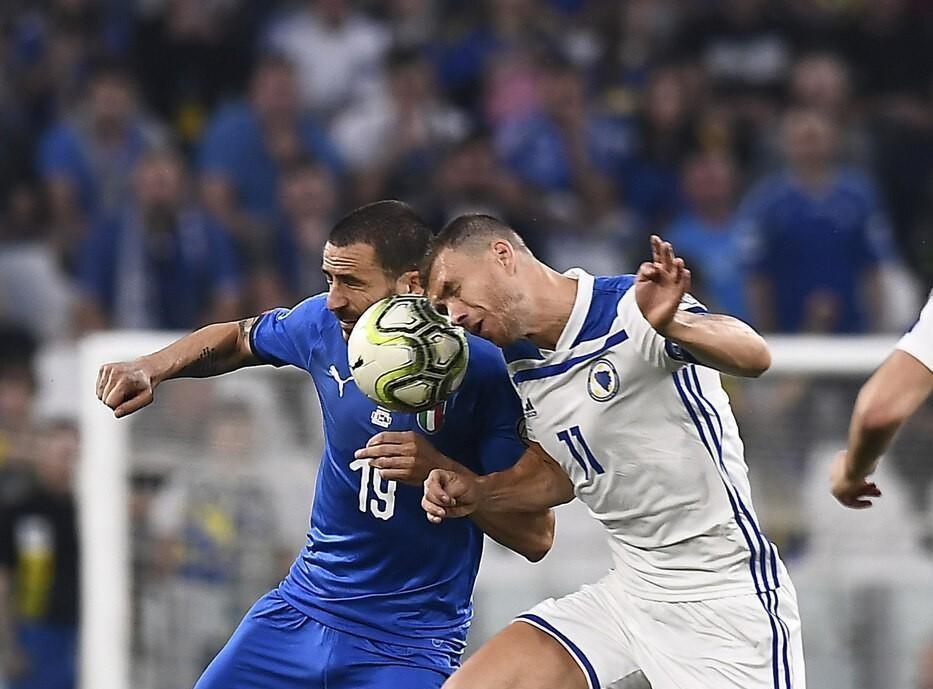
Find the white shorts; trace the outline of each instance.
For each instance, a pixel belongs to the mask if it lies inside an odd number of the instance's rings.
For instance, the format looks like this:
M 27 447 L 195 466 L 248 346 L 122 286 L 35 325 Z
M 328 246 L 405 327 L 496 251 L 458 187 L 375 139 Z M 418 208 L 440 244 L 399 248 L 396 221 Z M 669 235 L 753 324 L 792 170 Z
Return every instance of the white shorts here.
M 776 591 L 693 602 L 659 602 L 636 598 L 625 593 L 616 574 L 611 573 L 598 582 L 560 599 L 547 599 L 515 620 L 530 624 L 556 639 L 582 668 L 590 689 L 611 689 L 646 686 L 636 673 L 641 669 L 653 689 L 806 689 L 800 624 L 795 591 L 788 578 Z

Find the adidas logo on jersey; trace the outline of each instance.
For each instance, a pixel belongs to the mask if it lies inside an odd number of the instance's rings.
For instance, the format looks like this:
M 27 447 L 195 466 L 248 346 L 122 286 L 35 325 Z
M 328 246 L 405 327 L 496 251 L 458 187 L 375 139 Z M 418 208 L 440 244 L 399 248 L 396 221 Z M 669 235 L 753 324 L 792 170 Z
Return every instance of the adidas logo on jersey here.
M 537 416 L 537 411 L 532 403 L 530 398 L 527 398 L 524 407 L 524 416 L 526 419 L 533 418 Z

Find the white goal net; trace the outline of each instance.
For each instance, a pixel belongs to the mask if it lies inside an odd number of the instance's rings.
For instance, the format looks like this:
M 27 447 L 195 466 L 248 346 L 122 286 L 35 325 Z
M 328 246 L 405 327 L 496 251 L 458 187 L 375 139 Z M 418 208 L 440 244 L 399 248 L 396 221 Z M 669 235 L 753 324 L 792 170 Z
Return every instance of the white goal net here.
M 158 389 L 154 406 L 119 422 L 93 396 L 98 365 L 152 351 L 173 338 L 168 334 L 108 334 L 86 338 L 81 347 L 79 374 L 83 447 L 79 486 L 82 580 L 81 677 L 83 689 L 183 689 L 191 685 L 255 599 L 281 579 L 304 540 L 322 441 L 319 408 L 310 380 L 302 372 L 259 367 L 208 380 L 173 380 Z M 933 641 L 933 510 L 931 504 L 933 409 L 925 406 L 899 437 L 877 477 L 885 496 L 872 511 L 844 511 L 828 494 L 827 467 L 835 452 L 844 446 L 847 423 L 858 387 L 894 346 L 891 338 L 770 338 L 775 367 L 761 380 L 727 382 L 745 442 L 756 506 L 769 536 L 778 544 L 798 588 L 810 685 L 822 689 L 913 689 L 918 668 Z M 534 566 L 488 542 L 475 594 L 476 614 L 470 649 L 506 624 L 514 614 L 548 596 L 562 595 L 600 577 L 610 566 L 603 531 L 577 503 L 558 509 L 556 546 L 546 559 Z

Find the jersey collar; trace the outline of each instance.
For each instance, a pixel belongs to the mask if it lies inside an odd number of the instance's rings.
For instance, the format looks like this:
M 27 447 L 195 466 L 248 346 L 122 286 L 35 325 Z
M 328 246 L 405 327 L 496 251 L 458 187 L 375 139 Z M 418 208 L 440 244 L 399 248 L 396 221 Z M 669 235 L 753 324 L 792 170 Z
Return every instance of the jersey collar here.
M 556 344 L 557 351 L 570 349 L 579 334 L 588 314 L 593 295 L 594 277 L 580 268 L 572 268 L 564 273 L 564 275 L 577 280 L 577 286 L 574 304 L 568 320 Z

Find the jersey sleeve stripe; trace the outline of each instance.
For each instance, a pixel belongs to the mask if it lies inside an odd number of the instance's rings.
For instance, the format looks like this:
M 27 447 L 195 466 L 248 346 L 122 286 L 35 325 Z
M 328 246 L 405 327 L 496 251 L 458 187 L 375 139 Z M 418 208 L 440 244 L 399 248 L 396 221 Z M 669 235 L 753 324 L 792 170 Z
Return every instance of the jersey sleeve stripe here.
M 571 358 L 563 362 L 537 368 L 530 368 L 516 372 L 513 376 L 513 382 L 517 384 L 528 381 L 542 379 L 563 373 L 578 365 L 594 358 L 616 345 L 628 339 L 628 335 L 625 330 L 620 330 L 607 338 L 602 347 L 593 352 Z
M 589 689 L 600 689 L 600 684 L 597 675 L 593 666 L 581 649 L 571 640 L 543 618 L 534 614 L 522 614 L 515 619 L 528 623 L 551 636 L 562 645 L 584 671 L 588 681 Z

